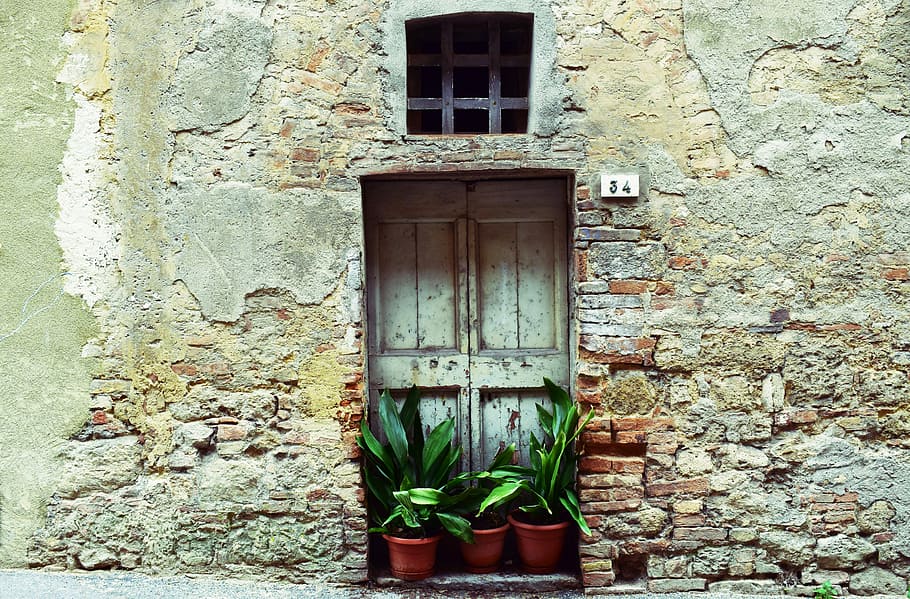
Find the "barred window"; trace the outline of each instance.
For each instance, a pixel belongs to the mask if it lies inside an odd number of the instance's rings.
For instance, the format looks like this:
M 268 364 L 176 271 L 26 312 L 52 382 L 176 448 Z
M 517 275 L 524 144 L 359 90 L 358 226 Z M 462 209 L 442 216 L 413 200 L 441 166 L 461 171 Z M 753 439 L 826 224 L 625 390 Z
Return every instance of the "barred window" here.
M 407 49 L 407 124 L 409 134 L 473 134 L 526 133 L 528 123 L 530 70 L 533 15 L 512 13 L 477 13 L 412 20 L 406 23 Z

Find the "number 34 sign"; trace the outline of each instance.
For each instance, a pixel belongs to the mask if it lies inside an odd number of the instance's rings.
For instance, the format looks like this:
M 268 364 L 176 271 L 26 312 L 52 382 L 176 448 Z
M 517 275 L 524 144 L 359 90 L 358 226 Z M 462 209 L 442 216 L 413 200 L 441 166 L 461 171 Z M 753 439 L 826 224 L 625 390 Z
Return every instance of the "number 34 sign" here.
M 601 174 L 601 198 L 634 198 L 639 196 L 639 175 L 632 173 L 612 173 L 608 174 Z

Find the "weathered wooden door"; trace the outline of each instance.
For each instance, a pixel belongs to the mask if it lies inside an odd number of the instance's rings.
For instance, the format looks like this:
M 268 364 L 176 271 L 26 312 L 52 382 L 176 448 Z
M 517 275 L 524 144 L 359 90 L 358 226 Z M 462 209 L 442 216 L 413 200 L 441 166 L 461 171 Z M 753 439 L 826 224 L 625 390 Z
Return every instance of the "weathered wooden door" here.
M 415 384 L 424 389 L 420 415 L 429 428 L 447 417 L 454 417 L 465 452 L 462 468 L 484 468 L 499 448 L 513 441 L 520 447 L 521 460 L 527 463 L 527 432 L 536 429 L 536 402 L 546 402 L 541 383 L 544 375 L 565 386 L 568 381 L 568 359 L 566 293 L 565 180 L 544 180 L 368 182 L 364 187 L 367 267 L 369 378 L 372 422 L 379 392 L 385 388 L 402 391 Z

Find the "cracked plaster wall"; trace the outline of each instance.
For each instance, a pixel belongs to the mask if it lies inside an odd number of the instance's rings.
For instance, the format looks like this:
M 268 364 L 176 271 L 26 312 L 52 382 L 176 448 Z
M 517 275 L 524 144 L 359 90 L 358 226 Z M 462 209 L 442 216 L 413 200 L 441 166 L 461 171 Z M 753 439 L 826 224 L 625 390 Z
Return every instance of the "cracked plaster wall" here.
M 362 412 L 360 175 L 492 169 L 567 169 L 576 177 L 573 292 L 580 298 L 573 320 L 579 348 L 574 391 L 598 411 L 600 432 L 648 441 L 642 463 L 639 477 L 621 474 L 620 491 L 603 487 L 596 459 L 582 498 L 598 525 L 581 550 L 585 586 L 603 587 L 623 572 L 610 561 L 618 555 L 643 556 L 653 591 L 685 590 L 746 580 L 753 590 L 805 582 L 834 571 L 845 586 L 875 575 L 887 586 L 910 569 L 909 531 L 891 520 L 908 512 L 905 447 L 910 339 L 908 314 L 910 126 L 907 111 L 907 1 L 881 0 L 793 3 L 698 0 L 635 3 L 616 0 L 508 3 L 516 10 L 536 12 L 539 38 L 553 42 L 535 56 L 535 81 L 548 83 L 546 126 L 527 136 L 406 139 L 399 128 L 388 61 L 400 56 L 400 19 L 427 13 L 429 4 L 192 0 L 142 5 L 83 0 L 76 5 L 60 77 L 74 93 L 51 163 L 64 165 L 57 236 L 68 271 L 65 289 L 90 304 L 101 332 L 82 352 L 99 358 L 90 384 L 79 366 L 67 419 L 84 410 L 83 425 L 61 449 L 67 468 L 29 552 L 30 563 L 92 569 L 114 567 L 356 582 L 366 577 L 364 517 L 353 437 Z M 636 202 L 599 200 L 598 174 L 613 168 L 640 170 L 645 191 Z M 76 327 L 68 355 L 75 356 L 88 335 Z M 832 522 L 818 506 L 845 504 Z M 629 433 L 630 416 L 656 428 Z M 75 299 L 65 296 L 74 314 L 87 315 Z M 64 427 L 52 437 L 56 448 L 69 436 Z M 27 510 L 30 523 L 41 519 L 40 505 Z M 751 486 L 766 502 L 739 491 Z
M 4 74 L 0 88 L 0 185 L 0 395 L 0 567 L 25 566 L 29 537 L 44 521 L 45 507 L 55 484 L 65 470 L 65 462 L 57 456 L 66 439 L 83 424 L 88 399 L 87 389 L 93 364 L 82 352 L 83 345 L 97 330 L 82 300 L 64 293 L 74 277 L 61 267 L 61 251 L 53 232 L 57 209 L 57 185 L 62 181 L 58 167 L 63 157 L 76 106 L 64 86 L 54 82 L 67 50 L 59 41 L 68 24 L 70 3 L 41 0 L 24 11 L 8 3 L 0 8 L 4 32 L 0 45 L 0 69 Z

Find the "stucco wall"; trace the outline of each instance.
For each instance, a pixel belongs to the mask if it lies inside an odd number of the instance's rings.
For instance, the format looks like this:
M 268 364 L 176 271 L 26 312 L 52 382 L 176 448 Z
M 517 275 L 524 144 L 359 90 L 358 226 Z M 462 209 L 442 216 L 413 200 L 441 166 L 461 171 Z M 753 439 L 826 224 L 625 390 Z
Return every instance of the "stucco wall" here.
M 0 566 L 21 566 L 26 564 L 26 549 L 32 532 L 43 524 L 45 507 L 66 464 L 56 455 L 65 441 L 84 422 L 92 360 L 82 349 L 95 330 L 94 322 L 81 299 L 65 294 L 63 288 L 70 276 L 63 266 L 54 228 L 57 212 L 57 185 L 61 182 L 60 165 L 73 120 L 74 104 L 63 85 L 54 82 L 67 52 L 60 39 L 67 27 L 71 5 L 68 1 L 33 2 L 26 11 L 9 3 L 0 8 L 4 31 L 0 45 L 0 69 L 4 74 L 0 86 L 0 178 L 0 368 Z
M 553 169 L 574 173 L 572 314 L 574 392 L 598 412 L 585 444 L 581 496 L 595 534 L 580 541 L 583 584 L 594 591 L 643 570 L 653 591 L 778 589 L 829 578 L 860 590 L 901 586 L 910 565 L 905 437 L 910 392 L 910 117 L 907 84 L 908 2 L 509 2 L 551 27 L 548 51 L 535 54 L 535 81 L 549 81 L 546 125 L 531 136 L 404 137 L 400 127 L 400 95 L 388 79 L 402 24 L 395 21 L 426 10 L 426 3 L 272 2 L 261 0 L 135 4 L 82 0 L 64 39 L 70 59 L 49 50 L 42 82 L 55 93 L 36 104 L 66 122 L 37 132 L 54 137 L 52 154 L 33 163 L 45 182 L 25 214 L 33 218 L 42 197 L 49 213 L 28 235 L 5 234 L 0 260 L 9 255 L 6 237 L 40 247 L 50 273 L 27 280 L 24 270 L 3 261 L 18 295 L 2 309 L 14 326 L 25 299 L 49 276 L 55 338 L 22 352 L 21 334 L 0 341 L 0 349 L 42 366 L 49 355 L 66 364 L 52 372 L 54 393 L 34 392 L 26 378 L 6 384 L 0 401 L 16 401 L 2 426 L 21 427 L 40 403 L 15 398 L 27 394 L 57 403 L 55 433 L 43 433 L 47 463 L 63 465 L 52 495 L 49 486 L 36 493 L 22 520 L 32 522 L 31 564 L 356 582 L 366 578 L 366 524 L 353 437 L 363 412 L 361 176 Z M 642 174 L 642 196 L 633 202 L 600 199 L 599 173 L 619 169 Z M 43 48 L 57 48 L 58 29 L 43 25 Z M 28 186 L 6 174 L 1 181 L 21 196 Z M 7 482 L 0 517 L 9 522 Z M 42 498 L 52 497 L 43 528 Z

